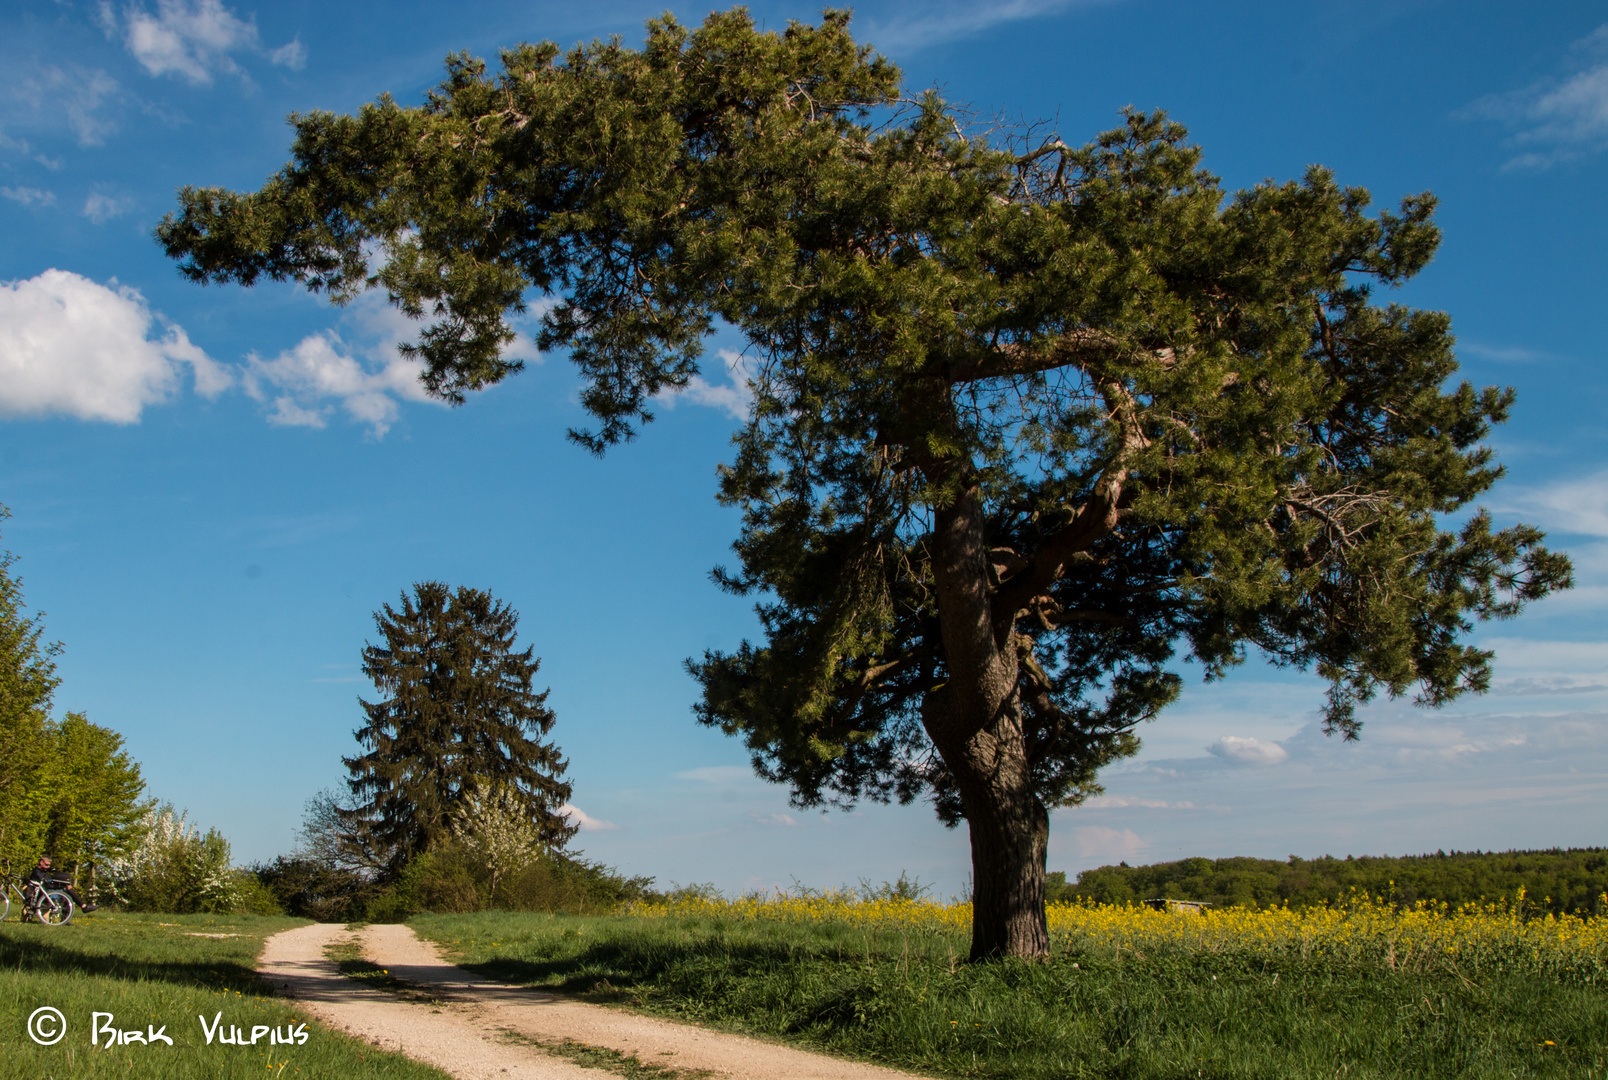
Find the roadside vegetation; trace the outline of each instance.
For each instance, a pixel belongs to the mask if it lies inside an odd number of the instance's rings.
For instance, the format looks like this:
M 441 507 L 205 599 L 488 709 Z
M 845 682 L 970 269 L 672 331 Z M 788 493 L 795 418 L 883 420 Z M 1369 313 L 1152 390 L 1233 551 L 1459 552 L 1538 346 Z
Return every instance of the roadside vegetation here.
M 1003 1078 L 1350 1077 L 1598 1077 L 1608 1068 L 1608 921 L 1567 916 L 1522 920 L 1506 902 L 1455 909 L 1426 904 L 1403 910 L 1361 896 L 1333 908 L 1238 910 L 1192 917 L 1131 907 L 1051 905 L 1052 951 L 1047 960 L 968 963 L 970 905 L 902 899 L 887 893 L 879 900 L 841 893 L 723 900 L 706 894 L 630 907 L 619 915 L 574 917 L 507 913 L 420 917 L 411 924 L 473 970 L 504 981 L 557 988 L 583 997 L 936 1074 Z
M 267 935 L 301 924 L 301 920 L 259 916 L 98 914 L 59 929 L 7 922 L 0 926 L 0 1077 L 71 1077 L 75 1080 L 135 1076 L 171 1080 L 233 1076 L 396 1078 L 400 1080 L 442 1080 L 447 1074 L 325 1028 L 305 1017 L 288 1002 L 273 997 L 251 969 Z M 281 1030 L 303 1023 L 309 1036 L 301 1045 L 273 1045 L 265 1035 L 254 1045 L 207 1045 L 199 1017 L 211 1022 L 221 1012 L 223 1025 L 249 1030 L 258 1024 Z M 118 1029 L 163 1029 L 174 1044 L 106 1046 L 106 1037 L 91 1045 L 90 1025 L 93 1012 L 113 1013 Z M 54 1046 L 38 1046 L 25 1031 L 31 1013 L 45 1004 L 60 1010 L 68 1023 L 66 1035 Z

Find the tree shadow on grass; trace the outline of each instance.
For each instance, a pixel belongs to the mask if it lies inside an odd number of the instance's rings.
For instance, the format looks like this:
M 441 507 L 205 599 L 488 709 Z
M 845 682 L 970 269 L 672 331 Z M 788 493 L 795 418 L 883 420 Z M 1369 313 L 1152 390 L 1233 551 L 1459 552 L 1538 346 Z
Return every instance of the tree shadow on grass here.
M 74 947 L 69 938 L 61 940 L 25 939 L 0 933 L 0 970 L 18 974 L 68 974 L 92 976 L 132 982 L 141 981 L 163 982 L 258 995 L 273 993 L 269 987 L 247 963 L 223 958 L 199 959 L 195 960 L 139 958 L 104 950 L 105 942 L 100 950 Z
M 571 992 L 597 991 L 601 982 L 620 989 L 651 985 L 669 978 L 678 981 L 697 974 L 729 980 L 739 980 L 806 960 L 825 961 L 828 954 L 779 943 L 765 942 L 740 943 L 700 941 L 662 942 L 644 943 L 601 942 L 565 956 L 545 959 L 498 958 L 480 963 L 461 965 L 464 969 L 498 981 Z

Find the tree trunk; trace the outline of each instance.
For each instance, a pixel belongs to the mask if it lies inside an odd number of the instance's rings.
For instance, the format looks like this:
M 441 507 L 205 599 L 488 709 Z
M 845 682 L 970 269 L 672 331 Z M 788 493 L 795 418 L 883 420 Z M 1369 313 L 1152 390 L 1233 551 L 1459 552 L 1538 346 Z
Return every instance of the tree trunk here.
M 997 627 L 992 605 L 983 507 L 975 483 L 968 483 L 949 506 L 938 507 L 930 539 L 947 678 L 944 687 L 928 695 L 923 707 L 923 724 L 955 782 L 969 827 L 973 870 L 973 960 L 1004 956 L 1036 958 L 1049 953 L 1044 903 L 1048 813 L 1034 792 L 1017 697 L 1019 665 L 1009 624 Z M 972 479 L 969 466 L 955 473 Z
M 1046 858 L 1049 827 L 1048 811 L 1032 793 L 1024 792 L 1008 799 L 965 799 L 973 867 L 973 936 L 970 957 L 973 961 L 1004 956 L 1035 958 L 1048 955 L 1049 945 L 1045 907 Z

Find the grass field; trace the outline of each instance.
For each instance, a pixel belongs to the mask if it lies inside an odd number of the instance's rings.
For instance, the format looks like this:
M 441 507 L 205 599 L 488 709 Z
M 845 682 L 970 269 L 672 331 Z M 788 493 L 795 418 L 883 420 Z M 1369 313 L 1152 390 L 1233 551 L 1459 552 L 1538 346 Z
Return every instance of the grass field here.
M 319 1026 L 270 996 L 252 972 L 252 963 L 268 934 L 301 924 L 302 920 L 245 916 L 148 916 L 99 914 L 52 928 L 8 922 L 0 924 L 0 1077 L 36 1080 L 118 1077 L 187 1080 L 220 1077 L 345 1077 L 444 1080 L 446 1074 Z M 211 1024 L 221 1012 L 223 1029 L 267 1027 L 287 1036 L 295 1024 L 304 1023 L 308 1039 L 300 1045 L 273 1045 L 266 1034 L 253 1045 L 207 1045 L 199 1017 Z M 93 1012 L 113 1013 L 117 1029 L 149 1031 L 163 1028 L 173 1044 L 107 1046 L 104 1035 L 92 1046 L 89 1031 Z M 55 1007 L 64 1015 L 68 1029 L 60 1042 L 48 1047 L 37 1045 L 26 1031 L 30 1015 L 42 1006 Z
M 1194 918 L 1129 908 L 1053 908 L 1054 956 L 1049 962 L 965 964 L 969 910 L 964 906 L 817 898 L 728 901 L 700 900 L 605 918 L 501 914 L 419 917 L 412 925 L 479 971 L 507 981 L 561 987 L 594 1001 L 611 1002 L 923 1071 L 956 1076 L 1160 1080 L 1183 1078 L 1412 1077 L 1608 1077 L 1608 922 L 1566 919 L 1519 922 L 1503 909 L 1395 911 L 1363 902 L 1346 911 L 1230 911 Z

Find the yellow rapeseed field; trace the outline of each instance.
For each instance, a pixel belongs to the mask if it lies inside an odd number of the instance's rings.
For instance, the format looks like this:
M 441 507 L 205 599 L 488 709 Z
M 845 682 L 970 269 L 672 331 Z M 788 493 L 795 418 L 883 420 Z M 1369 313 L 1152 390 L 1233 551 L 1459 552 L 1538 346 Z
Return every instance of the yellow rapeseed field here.
M 1189 952 L 1233 953 L 1255 960 L 1320 960 L 1374 964 L 1403 974 L 1438 969 L 1468 976 L 1503 968 L 1517 968 L 1608 982 L 1608 918 L 1547 915 L 1521 919 L 1522 891 L 1516 904 L 1506 901 L 1457 907 L 1425 902 L 1403 909 L 1362 894 L 1336 906 L 1303 908 L 1229 908 L 1192 916 L 1140 907 L 1093 904 L 1052 904 L 1047 910 L 1053 950 L 1142 957 L 1147 954 Z M 754 894 L 737 899 L 688 898 L 665 904 L 633 906 L 631 914 L 647 918 L 688 917 L 749 921 L 844 924 L 876 935 L 963 937 L 969 935 L 972 915 L 970 903 L 917 900 L 867 900 L 846 891 L 799 896 Z

